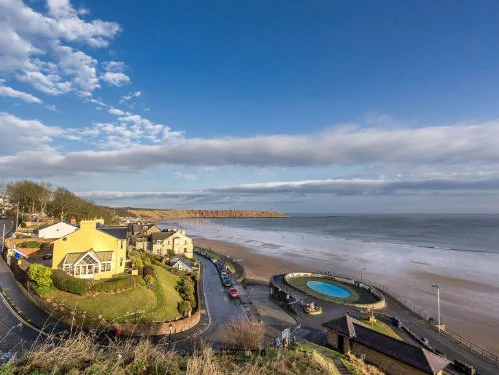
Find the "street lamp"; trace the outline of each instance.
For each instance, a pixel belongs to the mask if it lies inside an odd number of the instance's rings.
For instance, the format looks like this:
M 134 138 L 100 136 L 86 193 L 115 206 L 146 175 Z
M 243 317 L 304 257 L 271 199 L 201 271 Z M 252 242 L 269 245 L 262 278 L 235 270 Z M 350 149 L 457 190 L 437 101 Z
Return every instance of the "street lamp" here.
M 360 282 L 363 282 L 363 271 L 367 270 L 366 269 L 365 267 L 361 267 L 360 278 Z
M 440 305 L 440 288 L 439 284 L 432 284 L 432 288 L 435 288 L 437 291 L 437 302 L 438 320 L 438 330 L 440 334 L 441 328 L 441 324 Z

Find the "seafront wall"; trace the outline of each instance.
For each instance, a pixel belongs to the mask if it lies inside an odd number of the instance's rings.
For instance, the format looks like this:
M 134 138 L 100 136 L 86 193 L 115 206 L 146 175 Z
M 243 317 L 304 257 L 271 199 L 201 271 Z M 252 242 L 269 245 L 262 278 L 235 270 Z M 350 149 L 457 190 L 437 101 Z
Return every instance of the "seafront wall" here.
M 299 277 L 312 277 L 328 279 L 344 283 L 353 285 L 360 288 L 367 290 L 379 300 L 378 302 L 370 304 L 359 304 L 343 302 L 339 299 L 337 303 L 360 308 L 383 309 L 386 305 L 385 296 L 370 285 L 363 282 L 358 281 L 353 278 L 343 276 L 326 274 L 306 272 L 296 272 L 294 273 L 288 273 L 284 275 L 284 280 L 291 288 L 295 288 L 289 283 L 289 279 Z

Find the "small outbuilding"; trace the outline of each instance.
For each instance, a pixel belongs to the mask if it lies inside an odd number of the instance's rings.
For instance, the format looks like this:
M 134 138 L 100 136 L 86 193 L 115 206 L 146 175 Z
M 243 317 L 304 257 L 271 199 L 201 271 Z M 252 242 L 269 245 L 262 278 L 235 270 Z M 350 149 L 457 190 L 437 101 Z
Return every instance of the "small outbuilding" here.
M 194 264 L 182 257 L 176 257 L 174 258 L 173 258 L 168 262 L 170 266 L 184 272 L 192 272 L 194 268 Z
M 343 317 L 321 324 L 327 335 L 327 344 L 333 348 L 343 353 L 351 352 L 356 355 L 365 357 L 365 361 L 378 367 L 384 372 L 389 375 L 397 375 L 401 374 L 412 375 L 422 375 L 426 374 L 437 375 L 442 375 L 444 369 L 450 362 L 444 358 L 427 350 L 407 343 L 372 330 L 363 323 L 347 315 Z
M 42 226 L 33 232 L 34 237 L 38 238 L 49 239 L 58 239 L 63 237 L 71 233 L 72 233 L 78 229 L 78 227 L 69 224 L 64 222 L 59 222 L 54 224 Z

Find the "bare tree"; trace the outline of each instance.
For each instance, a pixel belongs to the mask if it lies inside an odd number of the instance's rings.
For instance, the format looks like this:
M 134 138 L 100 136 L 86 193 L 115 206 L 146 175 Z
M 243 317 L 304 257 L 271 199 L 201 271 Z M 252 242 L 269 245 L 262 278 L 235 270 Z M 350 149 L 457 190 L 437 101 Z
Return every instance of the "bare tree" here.
M 264 346 L 265 342 L 265 337 L 266 329 L 264 323 L 251 323 L 246 320 L 242 320 L 226 324 L 227 332 L 233 344 L 246 350 L 253 350 L 260 349 Z

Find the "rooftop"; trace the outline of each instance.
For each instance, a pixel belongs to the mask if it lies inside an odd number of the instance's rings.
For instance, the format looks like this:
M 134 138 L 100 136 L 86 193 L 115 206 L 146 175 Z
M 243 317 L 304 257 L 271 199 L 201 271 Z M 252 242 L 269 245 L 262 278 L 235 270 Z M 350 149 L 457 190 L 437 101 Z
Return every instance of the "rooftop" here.
M 332 331 L 349 338 L 353 341 L 363 345 L 386 355 L 408 365 L 418 369 L 428 374 L 436 374 L 448 365 L 449 361 L 427 350 L 404 342 L 372 330 L 363 323 L 347 315 L 342 317 L 322 324 L 322 326 L 328 330 Z

